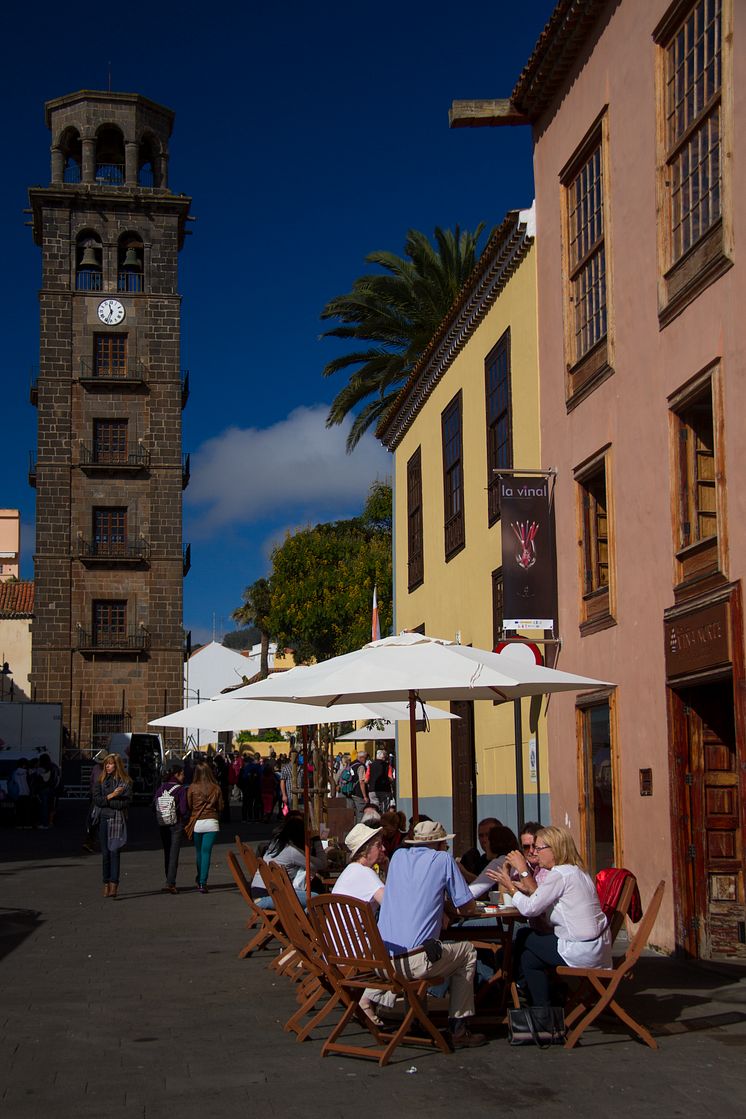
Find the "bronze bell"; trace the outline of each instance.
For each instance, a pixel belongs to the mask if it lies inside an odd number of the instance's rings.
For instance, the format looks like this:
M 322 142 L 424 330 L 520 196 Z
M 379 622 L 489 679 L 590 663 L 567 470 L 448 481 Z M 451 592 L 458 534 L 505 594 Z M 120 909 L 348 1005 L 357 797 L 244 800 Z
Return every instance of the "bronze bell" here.
M 98 268 L 100 263 L 97 255 L 98 251 L 93 242 L 89 242 L 85 245 L 80 264 L 80 268 Z
M 137 254 L 137 250 L 133 247 L 128 247 L 126 251 L 122 267 L 126 269 L 141 270 L 141 263 Z

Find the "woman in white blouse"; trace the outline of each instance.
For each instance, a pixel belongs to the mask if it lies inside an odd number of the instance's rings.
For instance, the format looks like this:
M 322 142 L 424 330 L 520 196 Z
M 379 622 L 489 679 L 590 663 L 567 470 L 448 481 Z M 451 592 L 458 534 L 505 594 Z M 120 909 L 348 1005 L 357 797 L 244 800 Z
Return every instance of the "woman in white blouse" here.
M 563 827 L 547 827 L 538 832 L 534 846 L 539 866 L 549 872 L 538 887 L 530 895 L 502 869 L 492 875 L 504 891 L 512 894 L 514 907 L 525 917 L 543 916 L 552 931 L 545 932 L 522 928 L 516 937 L 515 954 L 516 973 L 527 985 L 532 1004 L 538 1006 L 550 1006 L 548 971 L 560 965 L 607 968 L 611 967 L 611 939 L 607 921 L 599 902 L 594 882 L 585 870 L 570 831 Z

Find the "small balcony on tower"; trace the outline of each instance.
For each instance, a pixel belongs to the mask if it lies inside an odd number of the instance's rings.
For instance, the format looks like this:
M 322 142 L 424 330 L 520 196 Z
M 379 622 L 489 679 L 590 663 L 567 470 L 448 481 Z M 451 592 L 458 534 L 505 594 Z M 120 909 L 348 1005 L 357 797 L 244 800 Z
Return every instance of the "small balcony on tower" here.
M 142 361 L 127 358 L 125 351 L 121 358 L 113 351 L 108 356 L 97 353 L 92 361 L 81 359 L 80 366 L 79 383 L 86 388 L 114 388 L 119 391 L 130 388 L 135 389 L 145 386 L 148 381 L 148 368 Z
M 139 473 L 148 469 L 150 464 L 150 452 L 142 443 L 125 440 L 119 441 L 93 439 L 91 446 L 81 442 L 79 448 L 79 467 L 89 473 Z
M 150 544 L 142 535 L 132 537 L 109 535 L 111 536 L 95 536 L 89 540 L 79 536 L 77 544 L 77 554 L 82 563 L 88 566 L 98 565 L 107 566 L 143 566 L 148 564 L 150 559 Z
M 151 642 L 151 636 L 144 626 L 129 629 L 116 626 L 97 626 L 87 631 L 78 625 L 76 646 L 79 652 L 86 654 L 104 654 L 112 656 L 137 655 L 148 652 Z

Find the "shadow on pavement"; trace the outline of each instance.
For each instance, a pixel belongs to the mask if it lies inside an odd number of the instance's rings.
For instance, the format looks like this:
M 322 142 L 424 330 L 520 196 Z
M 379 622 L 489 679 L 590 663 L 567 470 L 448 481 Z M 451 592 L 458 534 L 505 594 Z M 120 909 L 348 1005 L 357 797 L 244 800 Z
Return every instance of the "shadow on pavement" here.
M 44 923 L 38 911 L 19 909 L 0 909 L 0 960 L 5 957 L 22 944 L 25 939 L 34 932 Z

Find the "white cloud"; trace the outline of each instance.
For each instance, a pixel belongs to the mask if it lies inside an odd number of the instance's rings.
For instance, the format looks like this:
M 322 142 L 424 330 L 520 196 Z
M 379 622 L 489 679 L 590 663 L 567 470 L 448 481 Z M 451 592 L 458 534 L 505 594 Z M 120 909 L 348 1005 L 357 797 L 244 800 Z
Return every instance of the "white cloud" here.
M 393 459 L 371 435 L 366 435 L 351 456 L 344 451 L 348 425 L 326 429 L 325 424 L 328 407 L 321 404 L 296 408 L 285 419 L 267 428 L 229 428 L 219 436 L 208 440 L 191 456 L 191 481 L 186 496 L 197 536 L 215 529 L 275 517 L 315 520 L 361 507 L 373 480 L 391 474 Z

